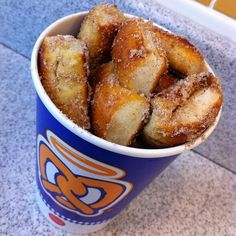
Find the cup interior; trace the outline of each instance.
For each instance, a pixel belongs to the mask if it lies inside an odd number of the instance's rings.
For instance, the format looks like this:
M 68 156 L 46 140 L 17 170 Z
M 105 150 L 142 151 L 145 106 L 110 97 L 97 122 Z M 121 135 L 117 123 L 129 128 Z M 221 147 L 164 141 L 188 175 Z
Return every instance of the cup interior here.
M 73 133 L 83 139 L 99 147 L 113 152 L 118 153 L 129 156 L 140 158 L 155 158 L 166 157 L 176 155 L 182 153 L 183 151 L 191 149 L 197 146 L 206 140 L 216 127 L 219 120 L 221 113 L 221 109 L 214 123 L 198 138 L 191 143 L 187 143 L 173 147 L 168 148 L 154 149 L 148 149 L 128 147 L 117 144 L 112 143 L 96 136 L 85 130 L 81 128 L 74 123 L 63 114 L 60 111 L 54 104 L 49 97 L 45 91 L 41 83 L 38 71 L 38 52 L 41 44 L 43 40 L 46 36 L 51 36 L 60 34 L 63 35 L 69 34 L 75 36 L 76 36 L 79 31 L 80 25 L 83 19 L 87 14 L 89 12 L 82 12 L 74 14 L 62 18 L 53 23 L 43 31 L 37 40 L 33 49 L 31 59 L 31 71 L 34 85 L 38 95 L 43 103 L 49 111 L 59 122 Z M 125 14 L 129 17 L 136 17 L 131 15 Z M 156 24 L 158 27 L 162 27 Z M 206 63 L 210 69 L 209 66 L 206 61 Z

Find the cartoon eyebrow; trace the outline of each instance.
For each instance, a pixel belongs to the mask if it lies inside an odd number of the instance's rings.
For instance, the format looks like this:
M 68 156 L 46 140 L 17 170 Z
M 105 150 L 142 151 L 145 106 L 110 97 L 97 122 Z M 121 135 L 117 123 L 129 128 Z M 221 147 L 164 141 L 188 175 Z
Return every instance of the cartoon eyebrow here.
M 117 168 L 112 167 L 106 164 L 100 165 L 99 162 L 88 157 L 82 155 L 76 150 L 61 140 L 53 134 L 48 129 L 47 133 L 48 139 L 52 147 L 61 155 L 68 161 L 69 161 L 76 166 L 90 173 L 100 176 L 112 178 L 117 179 L 124 177 L 125 173 L 121 170 Z

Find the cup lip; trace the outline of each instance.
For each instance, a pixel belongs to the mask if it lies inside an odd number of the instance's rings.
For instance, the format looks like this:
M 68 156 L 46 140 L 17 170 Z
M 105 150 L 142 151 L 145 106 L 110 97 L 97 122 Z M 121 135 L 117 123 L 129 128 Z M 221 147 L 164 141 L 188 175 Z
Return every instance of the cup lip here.
M 33 48 L 31 58 L 31 72 L 34 85 L 36 91 L 42 102 L 53 116 L 56 120 L 69 130 L 76 135 L 90 143 L 101 148 L 112 152 L 134 157 L 141 158 L 157 158 L 168 157 L 180 154 L 186 150 L 192 149 L 205 141 L 213 131 L 217 125 L 221 114 L 222 108 L 220 110 L 214 122 L 202 135 L 192 142 L 188 142 L 184 144 L 172 147 L 167 148 L 153 149 L 149 149 L 129 147 L 113 143 L 103 139 L 83 129 L 76 124 L 64 115 L 55 105 L 51 100 L 42 86 L 38 71 L 38 52 L 40 47 L 43 40 L 48 34 L 52 29 L 59 25 L 66 20 L 68 20 L 79 17 L 83 17 L 87 15 L 88 11 L 83 11 L 63 17 L 54 22 L 50 25 L 41 33 L 36 42 Z M 125 14 L 126 16 L 131 17 L 138 17 L 130 14 Z M 206 61 L 206 64 L 209 68 L 214 75 L 214 73 Z M 157 24 L 154 23 L 154 24 L 166 30 L 168 30 Z

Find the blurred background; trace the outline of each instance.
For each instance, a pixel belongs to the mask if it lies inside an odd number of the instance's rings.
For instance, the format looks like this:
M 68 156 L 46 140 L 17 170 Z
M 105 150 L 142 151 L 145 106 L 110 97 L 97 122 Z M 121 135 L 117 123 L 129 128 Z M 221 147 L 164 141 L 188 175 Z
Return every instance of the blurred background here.
M 183 35 L 199 48 L 214 71 L 221 78 L 224 94 L 224 102 L 221 120 L 216 130 L 206 142 L 192 151 L 185 154 L 171 166 L 161 178 L 162 184 L 155 183 L 148 191 L 131 206 L 132 211 L 127 210 L 123 217 L 123 224 L 119 225 L 117 220 L 110 228 L 112 234 L 103 235 L 115 235 L 113 228 L 119 228 L 119 232 L 125 235 L 128 230 L 131 235 L 142 235 L 146 232 L 153 236 L 152 227 L 162 235 L 236 235 L 236 208 L 235 204 L 236 190 L 236 121 L 236 22 L 236 0 L 172 0 L 168 1 L 154 0 L 106 0 L 101 1 L 97 0 L 84 1 L 80 0 L 46 0 L 42 1 L 36 0 L 0 0 L 0 136 L 0 235 L 13 235 L 18 229 L 21 235 L 55 235 L 53 229 L 45 223 L 34 204 L 35 147 L 35 94 L 30 73 L 30 57 L 33 46 L 40 33 L 50 24 L 59 18 L 69 14 L 87 10 L 101 2 L 115 3 L 124 12 L 148 18 L 174 32 Z M 144 224 L 142 214 L 147 214 L 155 224 L 147 226 L 150 222 Z M 153 204 L 148 206 L 143 202 L 149 202 Z M 163 213 L 161 219 L 159 213 L 155 209 Z M 125 225 L 128 221 L 132 229 Z M 141 231 L 135 232 L 136 227 Z M 163 227 L 168 233 L 164 234 Z M 141 224 L 144 231 L 140 230 Z M 177 227 L 169 227 L 169 224 Z

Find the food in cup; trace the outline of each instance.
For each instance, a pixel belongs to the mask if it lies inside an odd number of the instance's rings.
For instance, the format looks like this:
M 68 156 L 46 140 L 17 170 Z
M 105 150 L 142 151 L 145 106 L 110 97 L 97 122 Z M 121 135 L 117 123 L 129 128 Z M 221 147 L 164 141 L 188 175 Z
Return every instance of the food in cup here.
M 185 80 L 180 80 L 173 85 L 159 93 L 153 98 L 151 102 L 153 110 L 149 123 L 145 126 L 143 134 L 146 141 L 153 146 L 175 146 L 196 139 L 208 126 L 214 122 L 222 104 L 222 96 L 220 82 L 218 78 L 209 73 L 204 72 L 197 75 L 196 74 L 188 76 Z
M 204 57 L 200 51 L 191 43 L 185 38 L 181 36 L 168 32 L 158 27 L 154 26 L 153 29 L 162 46 L 166 53 L 169 64 L 171 68 L 185 75 L 198 74 L 202 72 L 206 72 L 209 70 L 206 64 Z
M 44 47 L 51 38 L 62 37 L 74 37 L 72 36 L 52 36 L 45 39 L 41 47 L 39 58 L 39 72 L 42 77 L 42 83 L 49 96 L 62 111 L 66 115 L 82 128 L 88 129 L 90 117 L 92 118 L 92 131 L 98 136 L 108 141 L 123 145 L 130 146 L 139 134 L 150 147 L 158 148 L 175 146 L 195 140 L 209 127 L 214 123 L 222 105 L 222 94 L 220 82 L 209 70 L 203 56 L 197 48 L 184 38 L 165 31 L 155 26 L 152 22 L 137 18 L 126 18 L 114 6 L 107 4 L 97 6 L 89 12 L 82 23 L 81 30 L 78 34 L 79 40 L 84 50 L 79 61 L 75 57 L 71 64 L 78 63 L 81 73 L 76 74 L 71 87 L 62 78 L 67 74 L 47 73 L 43 72 L 48 68 L 45 57 L 54 59 L 53 63 L 57 66 L 60 61 L 60 53 L 54 54 L 60 50 L 61 44 L 53 44 L 53 50 L 48 50 L 48 54 L 44 54 Z M 73 99 L 68 99 L 65 107 L 60 103 L 64 97 L 64 91 L 79 101 L 81 99 L 83 106 L 78 102 L 74 103 L 80 106 L 73 106 Z M 83 92 L 70 94 L 70 89 L 78 87 L 76 83 L 82 84 Z M 92 101 L 88 94 L 89 82 L 92 88 Z M 111 62 L 98 66 L 102 62 L 110 58 Z M 88 101 L 91 105 L 91 111 L 88 116 Z M 93 73 L 88 80 L 88 73 L 89 68 Z M 61 80 L 61 87 L 58 91 L 57 82 Z M 75 113 L 79 116 L 77 120 L 71 115 Z M 102 29 L 103 24 L 107 26 L 108 31 Z M 64 59 L 70 59 L 66 52 Z M 80 114 L 82 121 L 86 120 L 86 125 L 80 121 Z M 69 61 L 63 61 L 63 63 L 70 65 Z M 166 83 L 163 88 L 162 80 Z M 180 77 L 174 76 L 178 74 L 182 75 Z
M 117 78 L 116 74 L 114 72 L 114 67 L 112 62 L 104 64 L 100 67 L 94 76 L 94 80 L 93 84 L 94 88 L 93 93 L 93 100 L 91 107 L 91 111 L 92 125 L 97 135 L 111 142 L 127 146 L 132 143 L 133 139 L 136 135 L 143 127 L 149 115 L 150 106 L 149 102 L 145 96 L 142 96 L 135 92 L 125 88 L 120 85 Z
M 125 18 L 124 14 L 114 5 L 110 4 L 100 4 L 90 10 L 88 14 L 84 19 L 82 23 L 80 28 L 80 32 L 78 33 L 78 37 L 85 42 L 89 50 L 89 56 L 90 69 L 93 73 L 97 66 L 103 62 L 108 62 L 110 59 L 110 52 L 112 47 L 113 41 L 118 31 L 118 30 Z
M 89 69 L 88 68 L 88 51 L 85 43 L 81 40 L 75 38 L 69 35 L 58 35 L 45 38 L 40 48 L 38 66 L 42 84 L 47 93 L 58 108 L 77 124 L 85 129 L 90 129 L 90 122 L 88 114 L 89 89 L 88 78 Z
M 148 97 L 154 91 L 160 78 L 166 71 L 168 67 L 168 63 L 166 53 L 160 45 L 159 39 L 155 34 L 153 30 L 153 25 L 151 21 L 146 22 L 141 19 L 127 19 L 122 25 L 114 41 L 112 53 L 112 58 L 117 76 L 121 85 L 127 88 L 144 94 Z

